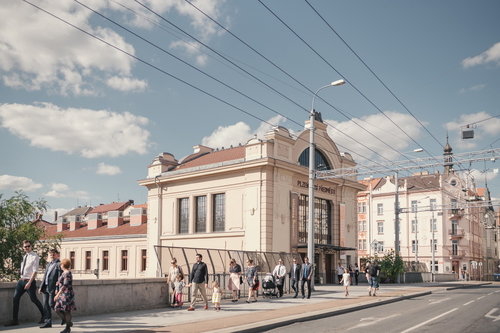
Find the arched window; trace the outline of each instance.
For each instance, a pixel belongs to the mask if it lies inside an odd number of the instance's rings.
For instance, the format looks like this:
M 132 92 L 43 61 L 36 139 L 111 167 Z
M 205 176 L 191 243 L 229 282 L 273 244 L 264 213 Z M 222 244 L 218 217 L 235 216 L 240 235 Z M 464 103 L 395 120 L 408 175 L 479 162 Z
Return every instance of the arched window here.
M 326 158 L 323 153 L 316 149 L 315 152 L 315 170 L 327 170 L 332 169 L 332 168 L 329 162 Z M 309 167 L 309 148 L 306 148 L 301 154 L 299 157 L 299 164 L 306 167 Z

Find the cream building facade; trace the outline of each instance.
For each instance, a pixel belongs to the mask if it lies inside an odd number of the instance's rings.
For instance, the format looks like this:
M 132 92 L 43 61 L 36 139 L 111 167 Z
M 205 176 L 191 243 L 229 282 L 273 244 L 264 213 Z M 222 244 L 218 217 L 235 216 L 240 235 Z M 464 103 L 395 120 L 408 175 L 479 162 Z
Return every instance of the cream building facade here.
M 148 188 L 148 251 L 153 254 L 155 245 L 181 247 L 292 253 L 303 256 L 306 252 L 307 234 L 309 121 L 306 121 L 306 129 L 295 138 L 284 127 L 278 127 L 267 133 L 264 140 L 253 138 L 244 145 L 218 150 L 202 146 L 194 146 L 194 153 L 179 161 L 168 152 L 157 156 L 148 168 L 148 177 L 138 182 Z M 315 233 L 317 274 L 326 282 L 331 282 L 332 272 L 337 262 L 354 263 L 357 259 L 355 250 L 357 246 L 356 220 L 356 194 L 364 188 L 353 177 L 348 179 L 315 180 Z M 332 140 L 328 137 L 325 124 L 316 119 L 316 168 L 336 169 L 356 166 L 349 154 L 341 154 Z M 159 276 L 164 273 L 159 270 L 157 262 L 150 255 L 147 276 Z

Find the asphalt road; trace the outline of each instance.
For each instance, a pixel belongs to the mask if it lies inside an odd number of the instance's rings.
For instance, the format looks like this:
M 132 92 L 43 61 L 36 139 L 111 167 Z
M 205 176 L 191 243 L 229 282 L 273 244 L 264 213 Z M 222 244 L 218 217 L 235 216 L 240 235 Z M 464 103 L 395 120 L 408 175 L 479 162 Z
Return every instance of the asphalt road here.
M 450 290 L 380 306 L 323 319 L 298 323 L 269 331 L 274 333 L 335 332 L 347 332 L 351 333 L 364 332 L 416 332 L 420 333 L 424 332 L 437 333 L 487 332 L 496 333 L 500 332 L 500 285 L 487 285 L 478 287 Z

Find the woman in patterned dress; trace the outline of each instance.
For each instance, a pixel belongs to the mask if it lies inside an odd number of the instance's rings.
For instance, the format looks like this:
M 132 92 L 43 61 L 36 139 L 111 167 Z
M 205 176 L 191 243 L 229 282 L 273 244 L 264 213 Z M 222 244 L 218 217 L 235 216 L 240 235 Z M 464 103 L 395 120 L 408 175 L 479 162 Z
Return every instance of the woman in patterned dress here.
M 250 300 L 253 296 L 254 300 L 251 302 L 257 302 L 256 292 L 257 288 L 258 290 L 259 284 L 257 276 L 257 270 L 256 266 L 253 265 L 253 261 L 252 259 L 248 259 L 247 263 L 246 274 L 245 274 L 247 282 L 249 286 L 249 290 L 248 299 L 245 301 L 250 304 Z
M 70 259 L 63 259 L 61 262 L 61 268 L 63 272 L 58 281 L 58 286 L 59 290 L 55 296 L 54 301 L 56 302 L 54 308 L 56 312 L 61 318 L 66 325 L 65 329 L 60 333 L 67 333 L 71 332 L 71 328 L 73 324 L 71 320 L 72 318 L 71 312 L 76 310 L 74 299 L 74 293 L 72 283 L 72 274 L 70 270 L 71 264 Z

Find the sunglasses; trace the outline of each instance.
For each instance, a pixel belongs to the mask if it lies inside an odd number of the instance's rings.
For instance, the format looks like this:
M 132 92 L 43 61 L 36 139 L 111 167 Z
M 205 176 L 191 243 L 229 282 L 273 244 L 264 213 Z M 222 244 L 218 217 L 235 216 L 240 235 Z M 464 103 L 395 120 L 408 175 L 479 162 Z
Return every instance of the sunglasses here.
M 26 246 L 23 247 L 25 248 L 30 248 L 32 246 L 30 245 Z

